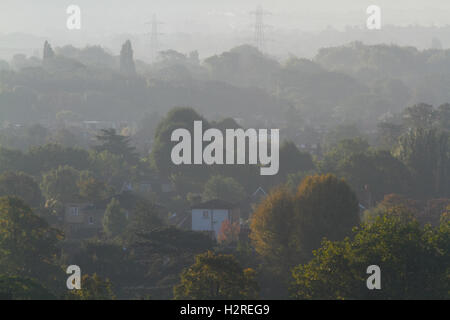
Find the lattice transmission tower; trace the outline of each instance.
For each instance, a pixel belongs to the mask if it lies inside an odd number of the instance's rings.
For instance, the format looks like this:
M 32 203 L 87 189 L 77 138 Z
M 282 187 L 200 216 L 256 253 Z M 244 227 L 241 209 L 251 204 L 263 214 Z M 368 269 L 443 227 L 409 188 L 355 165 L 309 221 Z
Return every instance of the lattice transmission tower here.
M 146 24 L 151 24 L 150 45 L 150 49 L 151 59 L 152 63 L 155 62 L 158 55 L 160 43 L 159 45 L 159 36 L 164 34 L 160 33 L 158 29 L 160 24 L 163 24 L 163 22 L 159 22 L 157 19 L 156 14 L 153 14 L 152 21 Z
M 259 4 L 256 9 L 257 10 L 250 13 L 254 15 L 255 15 L 254 34 L 254 43 L 257 48 L 262 52 L 266 52 L 266 44 L 265 31 L 264 16 L 269 14 L 268 12 L 264 11 L 263 7 Z

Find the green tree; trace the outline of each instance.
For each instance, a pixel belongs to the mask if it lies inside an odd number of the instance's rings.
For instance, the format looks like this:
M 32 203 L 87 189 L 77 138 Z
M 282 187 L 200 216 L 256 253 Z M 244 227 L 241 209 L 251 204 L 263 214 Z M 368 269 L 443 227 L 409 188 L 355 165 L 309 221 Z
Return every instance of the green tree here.
M 120 69 L 122 73 L 126 75 L 131 76 L 136 74 L 136 70 L 134 61 L 133 56 L 133 51 L 132 46 L 130 40 L 127 40 L 122 46 L 120 54 Z
M 255 280 L 255 271 L 251 269 L 245 269 L 244 271 L 235 258 L 231 255 L 216 254 L 210 251 L 196 256 L 195 263 L 182 273 L 180 284 L 174 287 L 174 299 L 205 300 L 256 299 L 258 292 L 258 286 Z
M 123 288 L 127 287 L 144 285 L 143 280 L 147 271 L 138 264 L 129 250 L 124 250 L 124 245 L 116 242 L 95 240 L 87 240 L 82 243 L 78 251 L 73 257 L 73 261 L 77 261 L 78 265 L 82 266 L 82 272 L 85 274 L 95 274 L 104 279 L 109 279 L 115 286 L 114 293 L 119 297 L 125 297 L 130 298 L 130 292 L 126 292 Z
M 112 152 L 106 151 L 98 152 L 92 149 L 89 154 L 89 158 L 91 171 L 95 176 L 98 180 L 112 186 L 117 189 L 120 188 L 124 181 L 127 181 L 134 178 L 132 167 L 120 156 L 110 153 Z
M 33 207 L 39 207 L 43 200 L 41 192 L 39 186 L 34 179 L 30 176 L 24 173 L 20 172 L 6 172 L 0 176 L 0 196 L 16 196 L 21 198 L 29 205 Z
M 45 61 L 54 57 L 55 55 L 55 54 L 51 46 L 48 42 L 49 41 L 45 41 L 44 45 L 43 54 L 43 60 Z
M 403 125 L 395 122 L 386 120 L 381 122 L 377 124 L 378 137 L 378 141 L 381 146 L 389 150 L 395 145 L 398 139 L 401 135 L 403 133 L 404 129 Z
M 27 166 L 27 156 L 22 152 L 18 150 L 11 149 L 0 146 L 0 174 L 9 171 L 24 171 Z
M 366 206 L 370 207 L 378 201 L 382 200 L 384 195 L 393 193 L 404 194 L 409 193 L 412 180 L 411 175 L 407 167 L 399 160 L 391 155 L 388 151 L 379 150 L 377 151 L 370 151 L 363 153 L 355 153 L 340 162 L 337 169 L 338 173 L 350 184 L 357 194 L 359 199 Z
M 331 240 L 340 240 L 349 235 L 353 227 L 359 224 L 359 204 L 356 196 L 347 183 L 343 180 L 338 179 L 333 175 L 329 174 L 327 175 L 318 175 L 305 178 L 300 185 L 295 196 L 295 209 L 297 213 L 300 230 L 300 245 L 306 257 L 311 256 L 312 250 L 317 249 L 320 245 L 322 238 L 326 237 Z
M 200 253 L 212 249 L 214 242 L 208 235 L 194 231 L 182 230 L 172 226 L 167 227 L 159 227 L 152 230 L 140 233 L 140 244 L 142 244 L 141 248 L 145 248 L 143 258 L 147 258 L 153 254 L 159 253 L 157 254 L 179 256 L 185 253 Z
M 314 252 L 314 258 L 307 264 L 298 266 L 292 271 L 293 278 L 291 288 L 291 296 L 296 299 L 449 299 L 450 288 L 448 279 L 449 273 L 450 220 L 443 218 L 439 227 L 435 228 L 428 226 L 423 227 L 406 212 L 397 208 L 392 212 L 379 216 L 372 221 L 363 224 L 354 230 L 352 239 L 348 238 L 340 242 L 324 241 L 321 248 Z M 381 272 L 382 290 L 367 290 L 366 281 L 369 276 L 365 271 L 369 265 L 379 265 Z
M 27 167 L 23 171 L 34 175 L 37 174 L 55 169 L 61 166 L 69 166 L 79 170 L 84 170 L 88 169 L 89 165 L 88 159 L 89 155 L 87 151 L 82 149 L 76 148 L 64 147 L 58 144 L 47 144 L 45 145 L 31 148 L 27 154 Z
M 106 208 L 105 213 L 103 219 L 103 227 L 104 231 L 109 237 L 113 237 L 117 236 L 121 234 L 125 231 L 128 221 L 127 217 L 125 212 L 120 205 L 119 201 L 117 199 L 113 198 Z
M 217 175 L 210 178 L 206 183 L 204 187 L 204 191 L 202 196 L 205 201 L 216 199 L 221 199 L 227 201 L 231 203 L 237 203 L 245 198 L 245 192 L 242 186 L 234 179 L 230 177 L 226 177 L 219 175 Z
M 58 251 L 56 244 L 63 237 L 61 232 L 48 226 L 47 222 L 33 213 L 29 206 L 20 199 L 13 197 L 2 197 L 0 200 L 0 274 L 23 276 L 44 279 L 52 278 L 58 273 L 57 268 L 54 262 Z
M 337 126 L 327 133 L 324 139 L 324 144 L 327 149 L 331 149 L 334 146 L 338 145 L 341 141 L 346 140 L 365 140 L 361 138 L 362 134 L 358 128 L 355 124 L 343 124 Z
M 437 114 L 432 105 L 421 103 L 410 107 L 406 108 L 403 113 L 403 117 L 407 127 L 412 128 L 420 128 L 431 129 L 436 119 Z
M 80 172 L 73 168 L 68 166 L 61 166 L 55 169 L 43 174 L 41 185 L 42 191 L 47 200 L 52 199 L 59 201 L 63 203 L 74 202 L 79 200 L 79 190 L 77 184 L 80 176 Z
M 439 107 L 437 111 L 437 116 L 436 116 L 438 124 L 438 125 L 441 130 L 450 131 L 450 104 L 448 103 L 447 103 L 440 106 Z
M 56 298 L 51 292 L 35 280 L 27 278 L 23 278 L 16 276 L 0 276 L 0 300 L 55 300 Z
M 293 142 L 289 141 L 286 141 L 281 145 L 279 153 L 280 161 L 280 166 L 279 170 L 278 175 L 283 182 L 289 174 L 295 173 L 301 171 L 310 171 L 316 169 L 311 156 L 309 153 L 301 152 Z
M 41 145 L 45 144 L 45 141 L 49 133 L 49 130 L 39 124 L 35 124 L 28 127 L 27 126 L 26 133 L 26 139 L 29 144 L 29 145 L 34 146 Z
M 424 129 L 421 128 L 412 130 L 401 137 L 393 154 L 404 163 L 411 171 L 414 184 L 414 195 L 419 198 L 436 197 L 447 196 L 450 189 L 450 156 L 449 135 L 443 132 L 439 132 L 434 129 Z
M 102 129 L 100 134 L 97 135 L 97 139 L 100 144 L 94 148 L 99 152 L 107 151 L 112 154 L 121 157 L 127 162 L 131 164 L 135 164 L 139 161 L 138 156 L 135 150 L 135 147 L 131 146 L 130 138 L 119 134 L 117 134 L 116 130 L 111 128 L 112 129 Z
M 155 135 L 154 143 L 150 157 L 153 165 L 162 175 L 169 176 L 176 173 L 182 172 L 186 174 L 192 170 L 193 174 L 198 173 L 198 169 L 196 170 L 195 165 L 186 165 L 181 167 L 173 164 L 171 160 L 171 154 L 172 148 L 178 143 L 170 141 L 172 133 L 175 129 L 182 128 L 186 129 L 193 134 L 194 121 L 202 121 L 204 130 L 209 126 L 208 122 L 193 109 L 184 107 L 179 107 L 171 109 L 168 113 L 160 122 L 157 127 Z
M 67 294 L 66 298 L 72 300 L 115 300 L 116 298 L 112 288 L 112 285 L 109 279 L 103 279 L 95 273 L 92 275 L 85 274 L 81 280 L 81 290 L 73 290 L 68 294 Z
M 329 149 L 329 150 L 325 155 L 323 160 L 319 163 L 320 171 L 323 173 L 337 173 L 339 164 L 354 154 L 367 152 L 369 148 L 369 145 L 367 141 L 361 138 L 355 138 L 353 139 L 345 139 L 340 141 L 335 145 Z
M 106 199 L 112 192 L 111 188 L 109 188 L 106 184 L 95 178 L 91 172 L 87 171 L 82 171 L 77 182 L 77 186 L 79 191 L 79 195 L 83 200 L 94 203 Z
M 127 226 L 127 232 L 128 236 L 133 237 L 139 233 L 143 233 L 151 231 L 163 225 L 163 215 L 161 207 L 152 202 L 142 200 L 138 200 L 138 201 L 132 211 L 132 215 L 129 222 Z
M 128 245 L 130 253 L 139 264 L 144 272 L 139 284 L 158 288 L 155 293 L 161 299 L 173 299 L 173 286 L 179 283 L 179 277 L 183 270 L 194 262 L 195 255 L 202 253 L 208 250 L 212 250 L 216 244 L 210 236 L 200 232 L 184 230 L 172 226 L 166 227 L 162 226 L 151 230 L 152 231 L 139 232 L 133 242 Z

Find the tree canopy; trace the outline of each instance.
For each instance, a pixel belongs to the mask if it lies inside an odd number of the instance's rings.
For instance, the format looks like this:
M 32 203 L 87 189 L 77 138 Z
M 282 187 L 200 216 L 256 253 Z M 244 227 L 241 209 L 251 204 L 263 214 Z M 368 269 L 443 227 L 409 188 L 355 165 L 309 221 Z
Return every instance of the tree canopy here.
M 236 259 L 231 255 L 216 254 L 210 251 L 195 257 L 195 263 L 181 274 L 181 283 L 174 287 L 174 299 L 199 300 L 205 300 L 256 299 L 258 292 L 258 287 L 255 281 L 255 271 L 251 269 L 242 269 Z

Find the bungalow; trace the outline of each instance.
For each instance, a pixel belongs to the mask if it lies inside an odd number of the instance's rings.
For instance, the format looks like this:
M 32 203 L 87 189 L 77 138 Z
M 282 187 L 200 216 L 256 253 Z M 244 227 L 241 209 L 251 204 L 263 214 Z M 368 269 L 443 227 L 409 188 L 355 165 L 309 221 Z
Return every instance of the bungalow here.
M 191 221 L 191 229 L 194 231 L 199 231 L 208 232 L 212 237 L 217 238 L 218 235 L 223 222 L 227 220 L 232 223 L 240 220 L 240 210 L 232 204 L 218 199 L 214 199 L 206 202 L 196 204 L 190 207 Z

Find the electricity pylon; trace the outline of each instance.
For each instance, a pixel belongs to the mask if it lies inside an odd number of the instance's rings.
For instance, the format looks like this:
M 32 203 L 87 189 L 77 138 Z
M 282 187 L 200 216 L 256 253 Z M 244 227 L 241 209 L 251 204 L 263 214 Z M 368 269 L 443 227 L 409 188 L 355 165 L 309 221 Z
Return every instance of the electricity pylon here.
M 159 25 L 164 23 L 157 20 L 156 14 L 153 14 L 152 21 L 146 24 L 150 24 L 152 25 L 150 42 L 151 58 L 153 64 L 156 60 L 159 50 L 159 36 L 164 34 L 163 33 L 159 33 L 158 28 Z
M 257 5 L 256 11 L 251 12 L 251 14 L 255 15 L 254 34 L 254 41 L 255 45 L 261 52 L 265 52 L 266 48 L 265 29 L 264 19 L 264 15 L 268 15 L 269 13 L 265 11 L 261 5 Z

